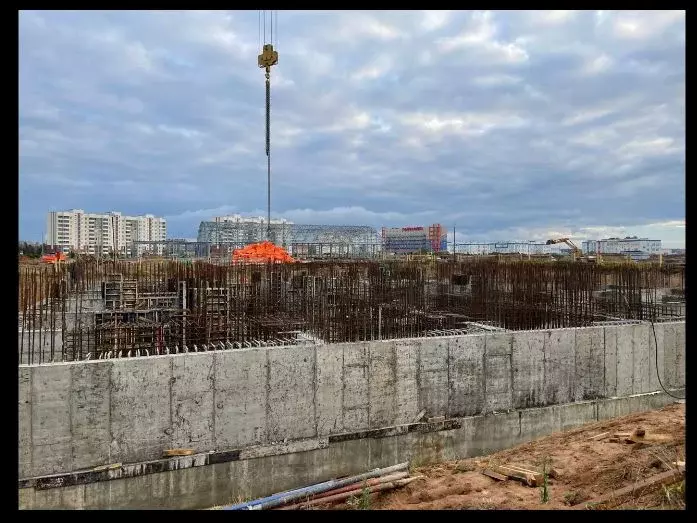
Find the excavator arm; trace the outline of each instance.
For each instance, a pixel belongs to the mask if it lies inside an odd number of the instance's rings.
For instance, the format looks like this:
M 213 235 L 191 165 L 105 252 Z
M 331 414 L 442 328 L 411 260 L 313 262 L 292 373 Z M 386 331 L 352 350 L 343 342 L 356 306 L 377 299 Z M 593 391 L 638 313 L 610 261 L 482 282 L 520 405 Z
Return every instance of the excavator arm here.
M 574 259 L 578 258 L 582 255 L 582 251 L 568 238 L 560 238 L 558 239 L 551 239 L 547 240 L 546 244 L 549 245 L 563 243 L 570 247 L 573 253 Z

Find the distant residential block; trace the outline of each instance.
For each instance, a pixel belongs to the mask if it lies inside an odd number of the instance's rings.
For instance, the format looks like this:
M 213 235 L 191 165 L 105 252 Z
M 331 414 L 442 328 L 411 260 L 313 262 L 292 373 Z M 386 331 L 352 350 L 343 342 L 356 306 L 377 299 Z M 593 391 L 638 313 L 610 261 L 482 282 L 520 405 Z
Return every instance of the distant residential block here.
M 133 250 L 143 251 L 148 248 L 144 246 L 134 247 L 133 241 L 164 241 L 166 237 L 166 219 L 149 214 L 141 216 L 125 216 L 118 212 L 98 213 L 87 213 L 79 208 L 66 211 L 52 211 L 47 214 L 46 243 L 63 251 L 76 251 L 88 254 L 108 255 L 113 252 L 125 255 L 134 255 Z

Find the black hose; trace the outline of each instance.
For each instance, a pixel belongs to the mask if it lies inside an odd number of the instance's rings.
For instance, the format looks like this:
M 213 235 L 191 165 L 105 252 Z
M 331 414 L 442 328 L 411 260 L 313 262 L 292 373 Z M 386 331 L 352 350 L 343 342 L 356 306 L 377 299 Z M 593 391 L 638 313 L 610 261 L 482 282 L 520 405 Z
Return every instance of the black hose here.
M 684 401 L 685 397 L 679 397 L 674 395 L 667 390 L 664 386 L 661 380 L 660 375 L 658 368 L 658 349 L 657 338 L 655 330 L 654 322 L 651 320 L 649 320 L 651 324 L 655 343 L 655 352 L 656 372 L 659 383 L 664 392 L 670 396 L 676 399 Z

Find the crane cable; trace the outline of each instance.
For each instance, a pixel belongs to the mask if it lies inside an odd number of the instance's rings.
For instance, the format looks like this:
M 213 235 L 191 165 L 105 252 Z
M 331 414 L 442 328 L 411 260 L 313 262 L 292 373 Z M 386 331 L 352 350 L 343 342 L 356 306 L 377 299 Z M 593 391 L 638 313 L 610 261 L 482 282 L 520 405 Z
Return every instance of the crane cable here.
M 271 229 L 270 225 L 271 217 L 271 166 L 270 143 L 270 116 L 271 108 L 270 85 L 270 65 L 265 66 L 265 106 L 266 112 L 265 125 L 266 129 L 265 138 L 265 150 L 267 158 L 267 217 L 266 240 L 270 242 L 271 236 Z M 261 39 L 263 28 L 263 41 L 262 52 L 264 52 L 264 47 L 268 44 L 274 45 L 274 26 L 277 25 L 277 11 L 269 11 L 269 38 L 267 41 L 267 11 L 263 10 L 259 12 L 259 39 Z M 276 19 L 276 23 L 274 23 L 274 15 Z M 263 17 L 263 24 L 261 20 Z

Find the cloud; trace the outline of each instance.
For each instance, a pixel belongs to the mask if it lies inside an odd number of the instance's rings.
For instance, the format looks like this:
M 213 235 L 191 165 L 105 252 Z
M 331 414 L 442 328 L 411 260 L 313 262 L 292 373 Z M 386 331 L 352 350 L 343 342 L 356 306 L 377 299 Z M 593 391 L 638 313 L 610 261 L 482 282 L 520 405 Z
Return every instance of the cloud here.
M 646 231 L 678 241 L 685 229 L 654 225 L 685 221 L 685 11 L 280 11 L 273 35 L 280 57 L 271 74 L 272 213 L 299 223 L 354 223 L 378 227 L 439 222 L 472 240 L 543 239 L 554 231 L 581 235 L 624 227 L 627 236 Z M 223 213 L 266 214 L 266 161 L 264 141 L 264 76 L 256 62 L 260 47 L 258 16 L 252 11 L 21 11 L 19 18 L 19 182 L 20 236 L 29 240 L 42 238 L 48 209 L 77 207 L 93 211 L 117 210 L 131 214 L 154 213 L 169 218 L 168 232 L 175 237 L 194 237 L 200 221 Z

